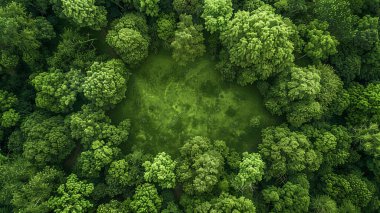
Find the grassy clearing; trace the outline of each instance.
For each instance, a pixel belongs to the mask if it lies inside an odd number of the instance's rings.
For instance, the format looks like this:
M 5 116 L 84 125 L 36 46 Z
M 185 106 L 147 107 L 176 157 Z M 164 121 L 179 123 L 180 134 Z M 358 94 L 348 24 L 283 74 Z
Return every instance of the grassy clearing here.
M 156 55 L 151 55 L 140 68 L 134 70 L 128 87 L 127 98 L 109 113 L 115 123 L 129 117 L 132 122 L 131 136 L 127 148 L 141 149 L 154 154 L 161 151 L 176 155 L 180 146 L 190 137 L 198 135 L 206 136 L 214 140 L 224 140 L 232 147 L 239 151 L 254 151 L 260 141 L 261 129 L 265 127 L 276 123 L 276 119 L 269 114 L 264 108 L 260 94 L 255 87 L 241 87 L 237 85 L 228 84 L 222 81 L 219 74 L 214 69 L 214 62 L 206 58 L 201 59 L 186 68 L 178 67 L 167 53 L 163 53 Z

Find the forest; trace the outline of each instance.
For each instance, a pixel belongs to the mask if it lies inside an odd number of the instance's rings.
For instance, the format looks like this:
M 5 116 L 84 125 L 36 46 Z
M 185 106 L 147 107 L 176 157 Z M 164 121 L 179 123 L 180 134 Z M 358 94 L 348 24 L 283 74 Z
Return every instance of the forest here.
M 0 0 L 0 213 L 7 213 L 264 213 L 269 212 L 278 213 L 341 213 L 380 212 L 380 0 Z

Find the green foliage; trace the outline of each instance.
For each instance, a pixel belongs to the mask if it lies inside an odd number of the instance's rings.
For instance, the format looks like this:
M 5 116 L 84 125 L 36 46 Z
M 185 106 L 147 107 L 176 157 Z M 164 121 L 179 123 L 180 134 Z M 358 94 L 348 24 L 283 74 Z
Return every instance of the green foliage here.
M 226 27 L 229 20 L 231 19 L 233 10 L 232 8 L 232 4 L 231 0 L 205 0 L 204 5 L 204 10 L 202 16 L 202 17 L 205 21 L 205 27 L 209 32 L 213 33 L 218 32 L 223 32 Z
M 380 83 L 371 83 L 364 87 L 363 85 L 357 84 L 352 85 L 348 90 L 350 97 L 350 104 L 348 108 L 348 113 L 349 113 L 347 118 L 351 124 L 368 124 L 372 122 L 377 122 L 380 118 L 380 98 L 379 94 L 380 90 Z
M 266 97 L 266 107 L 273 113 L 279 115 L 286 114 L 288 122 L 295 126 L 300 126 L 304 123 L 312 120 L 313 119 L 320 119 L 324 114 L 325 116 L 340 115 L 346 108 L 349 101 L 348 95 L 343 88 L 343 84 L 332 68 L 325 65 L 317 67 L 312 67 L 304 68 L 292 67 L 288 72 L 283 72 L 276 78 L 273 86 L 264 94 Z
M 180 15 L 180 21 L 175 32 L 174 41 L 170 44 L 173 49 L 173 53 L 172 54 L 173 58 L 179 65 L 184 66 L 190 63 L 195 61 L 196 58 L 202 56 L 205 52 L 204 40 L 202 32 L 202 25 L 194 25 L 191 15 Z
M 331 36 L 327 29 L 328 29 L 328 22 L 321 22 L 317 20 L 314 20 L 307 25 L 299 25 L 299 32 L 305 40 L 305 44 L 304 49 L 305 54 L 313 60 L 317 61 L 320 60 L 324 60 L 326 59 L 331 55 L 337 54 L 337 47 L 339 43 L 334 36 Z
M 360 75 L 362 63 L 361 58 L 356 51 L 350 50 L 349 51 L 348 47 L 344 47 L 337 50 L 339 52 L 332 57 L 332 62 L 335 66 L 336 70 L 336 72 L 341 78 L 345 83 L 350 82 Z
M 176 183 L 176 176 L 174 172 L 176 164 L 176 161 L 173 161 L 170 156 L 164 152 L 160 152 L 154 159 L 153 162 L 147 161 L 143 163 L 144 169 L 145 167 L 144 179 L 149 182 L 157 183 L 160 187 L 165 188 L 174 188 Z
M 94 40 L 88 36 L 82 35 L 78 32 L 69 28 L 68 28 L 61 34 L 61 38 L 56 49 L 52 55 L 47 60 L 49 67 L 53 69 L 60 69 L 67 72 L 71 69 L 77 69 L 81 70 L 86 69 L 96 60 L 96 53 L 95 48 L 93 44 Z
M 3 7 L 0 7 L 0 35 L 1 39 L 0 44 L 1 48 L 0 53 L 0 65 L 7 69 L 14 69 L 19 63 L 21 59 L 29 65 L 33 69 L 38 69 L 40 66 L 36 62 L 40 60 L 41 54 L 38 50 L 41 46 L 41 41 L 50 39 L 55 36 L 52 25 L 43 18 L 34 19 L 28 14 L 23 5 L 15 2 L 12 2 Z M 43 30 L 39 28 L 43 26 Z
M 246 212 L 255 213 L 256 209 L 252 201 L 251 200 L 244 197 L 240 197 L 238 198 L 232 195 L 230 195 L 226 193 L 222 193 L 219 197 L 214 199 L 210 202 L 211 206 L 210 207 L 209 212 L 213 213 L 232 212 Z
M 291 131 L 288 127 L 271 127 L 263 130 L 262 137 L 263 142 L 259 146 L 259 152 L 261 155 L 267 166 L 267 170 L 265 178 L 267 179 L 279 177 L 289 174 L 306 171 L 314 171 L 318 169 L 321 163 L 321 160 L 314 149 L 312 144 L 308 140 L 306 136 L 301 133 Z
M 36 99 L 36 106 L 45 109 L 52 111 L 57 113 L 70 111 L 77 98 L 77 94 L 80 90 L 80 86 L 82 85 L 83 79 L 81 72 L 77 70 L 72 70 L 66 73 L 64 73 L 59 70 L 51 70 L 53 71 L 40 73 L 36 76 L 35 76 L 31 82 L 35 88 L 37 92 Z
M 135 186 L 141 184 L 144 180 L 144 170 L 143 163 L 150 159 L 149 155 L 144 155 L 142 152 L 136 151 L 130 154 L 129 154 L 123 159 L 117 161 L 113 161 L 110 166 L 107 172 L 106 179 L 107 184 L 113 187 L 117 188 L 121 188 L 129 186 Z
M 341 42 L 345 42 L 349 40 L 353 37 L 353 26 L 355 19 L 350 8 L 350 1 L 334 0 L 316 0 L 314 10 L 315 17 L 321 21 L 325 21 L 329 23 L 329 31 Z
M 340 202 L 345 200 L 349 200 L 353 205 L 360 207 L 364 207 L 368 205 L 372 198 L 374 194 L 373 189 L 373 185 L 364 178 L 357 174 L 341 175 L 331 173 L 321 177 L 324 184 L 323 190 L 332 198 Z
M 119 154 L 120 153 L 120 149 L 107 144 L 103 141 L 102 141 L 97 140 L 92 143 L 91 149 L 83 152 L 82 152 L 78 161 L 78 165 L 80 170 L 81 175 L 85 177 L 98 177 L 100 172 L 104 167 L 109 165 Z
M 309 192 L 308 188 L 303 187 L 301 184 L 295 183 L 289 181 L 281 187 L 270 186 L 262 191 L 264 201 L 271 206 L 270 212 L 308 212 L 310 201 Z
M 106 38 L 107 43 L 119 54 L 123 61 L 129 64 L 137 64 L 139 63 L 148 56 L 149 39 L 146 34 L 147 34 L 147 27 L 146 22 L 144 17 L 134 13 L 129 13 L 113 23 L 113 27 L 109 31 Z
M 3 113 L 0 120 L 1 120 L 1 126 L 5 128 L 11 127 L 16 125 L 19 120 L 20 120 L 20 116 L 18 112 L 17 113 L 14 109 L 10 109 L 7 111 L 3 112 Z
M 337 213 L 338 211 L 337 205 L 335 201 L 328 196 L 324 195 L 323 195 L 311 199 L 310 211 L 311 210 L 317 213 Z
M 240 11 L 235 14 L 233 19 L 229 21 L 225 31 L 221 33 L 221 38 L 223 43 L 229 51 L 229 56 L 231 63 L 242 68 L 240 75 L 239 83 L 243 85 L 251 83 L 257 80 L 264 80 L 288 67 L 292 63 L 294 58 L 292 53 L 294 48 L 290 38 L 293 33 L 291 27 L 286 24 L 280 16 L 275 14 L 269 7 L 261 7 L 252 13 L 244 11 Z
M 261 158 L 260 154 L 254 153 L 248 154 L 248 152 L 244 152 L 242 161 L 240 163 L 239 168 L 239 172 L 235 178 L 235 182 L 236 186 L 237 189 L 242 190 L 245 188 L 253 188 L 253 186 L 262 180 L 264 174 L 265 164 Z
M 141 12 L 145 12 L 148 16 L 154 17 L 159 15 L 159 10 L 160 10 L 159 6 L 160 0 L 140 0 L 139 3 L 140 3 L 139 6 Z
M 210 192 L 217 183 L 221 175 L 223 167 L 223 156 L 221 152 L 217 149 L 214 144 L 219 143 L 218 141 L 211 143 L 209 139 L 204 137 L 196 136 L 183 145 L 180 149 L 180 153 L 181 159 L 177 168 L 177 173 L 178 181 L 183 184 L 185 192 L 191 194 L 195 193 L 199 193 Z M 226 147 L 224 142 L 220 142 L 222 147 Z
M 45 167 L 42 171 L 33 176 L 26 184 L 22 186 L 20 190 L 15 192 L 13 195 L 12 204 L 16 212 L 44 213 L 47 213 L 51 211 L 48 205 L 48 201 L 51 196 L 56 189 L 62 181 L 64 174 L 60 171 L 49 167 Z
M 320 157 L 323 158 L 323 165 L 329 167 L 334 167 L 345 164 L 348 160 L 351 154 L 352 137 L 348 129 L 342 126 L 338 126 L 326 124 L 321 124 L 314 126 L 303 126 L 302 131 L 314 145 L 315 146 L 315 150 L 319 152 Z
M 23 154 L 25 158 L 33 162 L 38 165 L 57 164 L 61 163 L 70 153 L 74 147 L 76 143 L 71 138 L 69 129 L 64 125 L 64 120 L 62 116 L 50 116 L 37 111 L 31 114 L 25 119 L 21 125 L 21 129 L 24 136 L 25 137 L 24 150 Z
M 80 27 L 89 27 L 95 30 L 99 30 L 104 27 L 107 23 L 107 12 L 104 7 L 95 5 L 95 0 L 61 0 L 62 6 L 62 11 L 65 16 L 71 20 Z
M 175 19 L 173 15 L 169 15 L 165 14 L 163 15 L 161 15 L 157 20 L 157 34 L 158 38 L 162 40 L 168 45 L 173 41 L 174 37 L 174 33 L 176 29 L 176 23 Z
M 372 17 L 368 15 L 362 18 L 358 21 L 358 25 L 355 32 L 355 36 L 354 39 L 355 45 L 364 51 L 370 51 L 379 41 L 379 35 L 378 31 L 379 19 L 378 17 Z
M 32 163 L 18 155 L 16 158 L 8 158 L 0 154 L 0 175 L 0 189 L 1 187 L 0 194 L 0 203 L 1 207 L 8 208 L 12 207 L 12 200 L 15 194 L 22 193 L 21 191 L 25 183 L 36 174 L 36 170 Z M 17 208 L 21 208 L 21 206 L 14 206 Z M 19 204 L 24 206 L 24 203 Z
M 102 107 L 107 106 L 114 105 L 120 102 L 125 96 L 127 82 L 129 78 L 129 74 L 122 61 L 114 59 L 106 62 L 94 62 L 92 66 L 87 71 L 87 75 L 84 80 L 83 87 L 84 96 L 91 101 L 97 106 Z
M 202 8 L 202 1 L 200 0 L 173 0 L 172 3 L 175 11 L 179 14 L 197 14 L 201 12 Z
M 126 202 L 120 202 L 116 200 L 112 200 L 108 203 L 99 205 L 96 212 L 99 213 L 127 213 L 129 212 L 129 208 Z
M 148 212 L 157 213 L 160 211 L 162 203 L 162 199 L 158 194 L 157 190 L 154 185 L 148 184 L 150 183 L 145 183 L 145 184 L 138 186 L 130 204 L 130 207 L 133 212 L 139 213 Z
M 94 188 L 93 183 L 87 183 L 84 181 L 80 181 L 75 174 L 72 174 L 67 177 L 66 183 L 59 186 L 57 190 L 58 196 L 51 197 L 48 202 L 49 207 L 53 209 L 56 213 L 77 212 L 79 213 L 84 212 L 88 212 L 86 211 L 94 205 L 87 199 L 91 194 Z

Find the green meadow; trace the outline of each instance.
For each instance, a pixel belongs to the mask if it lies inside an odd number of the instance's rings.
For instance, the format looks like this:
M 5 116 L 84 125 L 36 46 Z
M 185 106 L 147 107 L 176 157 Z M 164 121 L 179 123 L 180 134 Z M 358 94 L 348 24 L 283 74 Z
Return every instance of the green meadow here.
M 266 110 L 259 92 L 255 86 L 242 87 L 235 84 L 225 82 L 215 69 L 215 63 L 210 59 L 206 57 L 199 59 L 187 67 L 179 67 L 173 60 L 169 54 L 165 53 L 150 56 L 138 69 L 133 70 L 129 84 L 126 99 L 109 112 L 113 121 L 117 123 L 126 118 L 131 119 L 132 123 L 131 135 L 128 143 L 125 148 L 139 149 L 153 153 L 164 151 L 171 154 L 176 155 L 179 147 L 190 138 L 197 135 L 206 136 L 214 140 L 224 140 L 232 148 L 238 151 L 254 151 L 261 140 L 261 129 L 276 123 L 276 118 L 270 115 Z

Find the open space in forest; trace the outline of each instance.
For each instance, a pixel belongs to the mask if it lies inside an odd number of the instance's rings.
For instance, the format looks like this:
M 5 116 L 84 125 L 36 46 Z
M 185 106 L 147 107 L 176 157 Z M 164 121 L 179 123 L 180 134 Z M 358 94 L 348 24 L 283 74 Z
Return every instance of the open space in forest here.
M 161 53 L 156 55 L 152 55 L 137 69 L 132 72 L 125 101 L 116 106 L 110 113 L 112 120 L 117 123 L 126 118 L 131 119 L 132 123 L 131 135 L 128 143 L 125 148 L 141 149 L 147 152 L 154 153 L 164 151 L 174 155 L 178 155 L 178 148 L 191 137 L 197 135 L 206 136 L 214 140 L 224 140 L 230 147 L 240 151 L 254 151 L 261 140 L 261 129 L 265 127 L 276 123 L 276 119 L 266 111 L 260 94 L 256 87 L 252 86 L 242 87 L 232 83 L 231 84 L 224 82 L 219 74 L 215 69 L 215 63 L 207 58 L 199 59 L 188 67 L 178 67 L 169 54 Z M 252 121 L 260 119 L 260 124 L 255 126 Z

